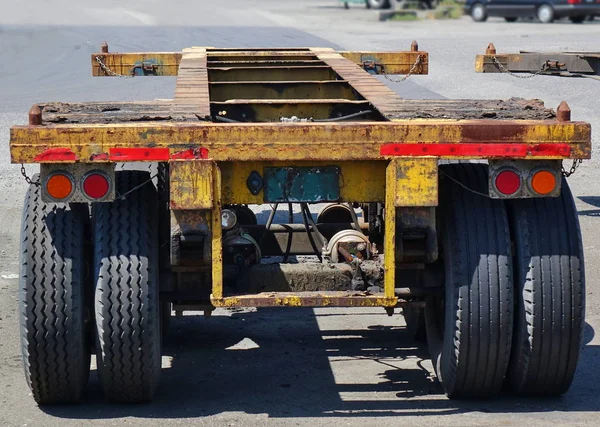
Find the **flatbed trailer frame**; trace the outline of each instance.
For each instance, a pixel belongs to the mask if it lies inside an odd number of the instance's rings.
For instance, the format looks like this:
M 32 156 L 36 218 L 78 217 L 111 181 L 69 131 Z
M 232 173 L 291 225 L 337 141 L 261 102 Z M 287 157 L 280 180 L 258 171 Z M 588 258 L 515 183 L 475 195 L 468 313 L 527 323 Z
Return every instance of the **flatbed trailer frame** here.
M 581 52 L 572 51 L 562 52 L 547 52 L 519 51 L 519 53 L 497 53 L 494 44 L 490 43 L 487 48 L 485 54 L 476 56 L 475 71 L 481 73 L 528 73 L 538 75 L 549 75 L 567 77 L 586 77 L 600 80 L 600 52 L 585 51 Z
M 500 238 L 484 237 L 478 244 L 482 257 L 502 257 L 502 249 L 489 246 L 508 237 L 507 206 L 521 206 L 519 201 L 553 199 L 551 212 L 573 212 L 571 196 L 561 175 L 561 160 L 579 161 L 591 157 L 591 132 L 589 123 L 570 121 L 570 109 L 564 101 L 555 112 L 538 100 L 404 100 L 373 75 L 428 74 L 428 53 L 419 50 L 415 41 L 408 52 L 337 52 L 328 48 L 245 49 L 185 48 L 182 53 L 109 53 L 107 44 L 90 58 L 94 77 L 177 76 L 174 99 L 138 102 L 36 104 L 29 113 L 29 125 L 11 127 L 10 150 L 12 163 L 40 163 L 40 177 L 34 180 L 25 206 L 23 268 L 36 270 L 34 242 L 46 241 L 36 233 L 49 233 L 40 223 L 37 204 L 55 212 L 61 205 L 82 212 L 81 204 L 91 204 L 95 260 L 95 309 L 100 353 L 105 371 L 123 362 L 111 348 L 121 348 L 125 355 L 130 333 L 155 350 L 155 338 L 145 338 L 134 326 L 122 326 L 138 318 L 142 332 L 157 333 L 152 311 L 157 304 L 167 303 L 162 318 L 169 318 L 172 304 L 177 312 L 199 308 L 209 314 L 215 307 L 384 306 L 390 315 L 400 306 L 410 327 L 426 328 L 430 337 L 442 326 L 435 317 L 454 294 L 440 296 L 445 291 L 439 278 L 452 276 L 443 260 L 461 253 L 441 255 L 453 241 L 444 240 L 450 226 L 444 218 L 461 214 L 462 205 L 473 222 L 493 211 Z M 119 401 L 149 400 L 157 384 L 141 380 L 127 385 L 107 371 L 103 375 L 108 396 Z M 510 353 L 505 352 L 492 382 L 475 382 L 473 387 L 449 380 L 443 383 L 450 397 L 497 393 Z M 278 204 L 300 204 L 304 224 L 271 224 Z M 314 222 L 307 203 L 337 202 L 330 220 Z M 46 283 L 27 273 L 22 282 L 26 308 Z M 145 162 L 158 165 L 153 176 L 115 170 L 115 164 Z M 508 316 L 489 309 L 491 331 L 512 331 L 512 310 Z M 275 204 L 267 225 L 258 224 L 246 205 Z M 38 402 L 76 399 L 38 389 L 28 376 Z M 288 265 L 288 256 L 316 254 L 322 262 Z M 486 160 L 489 165 L 439 167 L 441 161 Z M 482 239 L 468 221 L 455 240 Z M 32 331 L 30 342 L 36 343 L 36 326 L 23 313 L 24 331 Z M 68 226 L 89 228 L 89 211 Z M 125 292 L 137 282 L 142 300 L 139 303 Z M 262 255 L 283 256 L 284 261 L 263 265 Z M 567 225 L 567 234 L 579 236 L 574 220 Z M 512 291 L 496 306 L 512 305 Z M 581 318 L 575 315 L 571 329 L 581 328 Z M 230 282 L 232 268 L 244 280 Z M 559 394 L 571 378 L 552 389 Z M 498 345 L 510 346 L 510 337 L 501 338 Z M 461 203 L 448 199 L 448 193 L 463 198 Z M 62 198 L 56 197 L 56 189 L 68 188 Z M 511 279 L 510 267 L 498 281 Z M 353 208 L 363 208 L 362 223 Z M 525 239 L 516 228 L 512 239 Z

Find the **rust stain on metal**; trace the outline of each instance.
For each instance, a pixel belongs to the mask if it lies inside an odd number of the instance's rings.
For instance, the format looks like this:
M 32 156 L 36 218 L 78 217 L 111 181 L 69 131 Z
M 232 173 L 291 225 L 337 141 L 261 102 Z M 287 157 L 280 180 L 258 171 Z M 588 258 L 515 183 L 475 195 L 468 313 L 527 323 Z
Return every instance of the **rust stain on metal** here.
M 42 125 L 42 112 L 39 105 L 38 104 L 34 104 L 31 108 L 28 115 L 29 123 L 30 126 L 37 126 Z
M 571 119 L 571 110 L 569 106 L 566 101 L 563 100 L 560 104 L 557 109 L 557 120 L 561 122 L 569 122 Z
M 273 307 L 277 306 L 296 307 L 325 307 L 329 306 L 342 307 L 372 307 L 376 306 L 389 307 L 394 307 L 398 305 L 398 300 L 395 296 L 391 297 L 386 297 L 383 295 L 371 295 L 365 292 L 343 291 L 336 292 L 331 290 L 330 292 L 304 292 L 300 294 L 292 293 L 275 292 L 219 298 L 211 295 L 211 302 L 217 307 Z
M 214 165 L 212 162 L 203 160 L 188 160 L 182 161 L 171 161 L 169 164 L 170 178 L 170 205 L 171 209 L 182 210 L 194 210 L 211 209 L 213 205 L 214 192 L 213 191 L 213 169 Z

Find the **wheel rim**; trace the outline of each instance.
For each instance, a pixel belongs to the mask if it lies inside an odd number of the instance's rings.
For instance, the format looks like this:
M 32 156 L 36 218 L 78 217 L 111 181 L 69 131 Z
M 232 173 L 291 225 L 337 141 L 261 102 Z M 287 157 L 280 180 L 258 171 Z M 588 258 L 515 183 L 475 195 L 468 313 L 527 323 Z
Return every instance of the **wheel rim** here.
M 541 6 L 538 12 L 538 17 L 540 21 L 545 22 L 549 22 L 552 18 L 552 11 L 550 7 L 546 6 Z
M 484 16 L 484 10 L 482 6 L 481 5 L 477 5 L 473 8 L 472 13 L 472 17 L 476 20 L 482 20 Z

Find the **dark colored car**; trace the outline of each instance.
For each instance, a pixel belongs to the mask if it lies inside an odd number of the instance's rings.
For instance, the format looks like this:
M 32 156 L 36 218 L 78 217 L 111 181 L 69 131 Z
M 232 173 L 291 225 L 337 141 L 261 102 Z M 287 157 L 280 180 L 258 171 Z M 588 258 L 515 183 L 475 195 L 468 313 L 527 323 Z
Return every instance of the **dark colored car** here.
M 580 23 L 586 20 L 587 16 L 595 16 L 600 15 L 600 0 L 466 0 L 465 9 L 465 13 L 471 15 L 474 21 L 481 22 L 487 20 L 488 17 L 504 17 L 506 21 L 513 22 L 522 17 L 534 17 L 544 23 L 550 23 L 559 18 L 568 17 L 573 23 Z

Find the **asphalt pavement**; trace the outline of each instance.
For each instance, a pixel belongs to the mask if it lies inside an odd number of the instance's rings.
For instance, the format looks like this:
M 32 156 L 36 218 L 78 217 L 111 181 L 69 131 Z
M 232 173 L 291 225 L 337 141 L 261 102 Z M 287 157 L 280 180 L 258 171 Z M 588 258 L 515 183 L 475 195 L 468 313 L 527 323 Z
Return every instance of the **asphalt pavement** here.
M 8 142 L 10 125 L 26 123 L 29 108 L 34 102 L 60 101 L 147 100 L 172 97 L 175 78 L 91 79 L 90 56 L 106 40 L 112 51 L 177 51 L 190 46 L 241 47 L 283 47 L 314 46 L 353 50 L 408 50 L 413 39 L 430 55 L 430 75 L 412 77 L 399 84 L 380 78 L 405 98 L 540 98 L 553 108 L 565 99 L 572 108 L 572 119 L 592 122 L 595 157 L 600 146 L 600 81 L 578 78 L 536 77 L 524 80 L 507 75 L 474 73 L 475 53 L 482 53 L 489 42 L 494 42 L 499 53 L 522 50 L 579 51 L 600 49 L 600 21 L 574 25 L 567 21 L 546 25 L 527 20 L 510 24 L 495 18 L 481 25 L 466 17 L 455 21 L 379 22 L 377 13 L 358 6 L 344 11 L 335 0 L 250 0 L 161 2 L 157 0 L 106 1 L 34 0 L 20 2 L 0 0 L 0 283 L 0 426 L 29 426 L 132 425 L 155 426 L 188 425 L 229 426 L 294 425 L 358 425 L 497 426 L 597 425 L 600 406 L 600 339 L 594 332 L 600 325 L 600 188 L 598 160 L 586 161 L 569 181 L 578 206 L 586 254 L 587 285 L 586 326 L 580 364 L 571 390 L 558 399 L 516 398 L 507 393 L 494 400 L 448 401 L 435 379 L 426 348 L 409 337 L 400 314 L 389 317 L 381 309 L 286 309 L 218 310 L 210 320 L 192 315 L 173 320 L 164 350 L 162 386 L 154 402 L 142 405 L 111 405 L 104 400 L 94 368 L 85 399 L 80 405 L 37 407 L 24 380 L 20 351 L 17 310 L 19 234 L 21 207 L 26 186 L 18 165 L 10 165 Z

